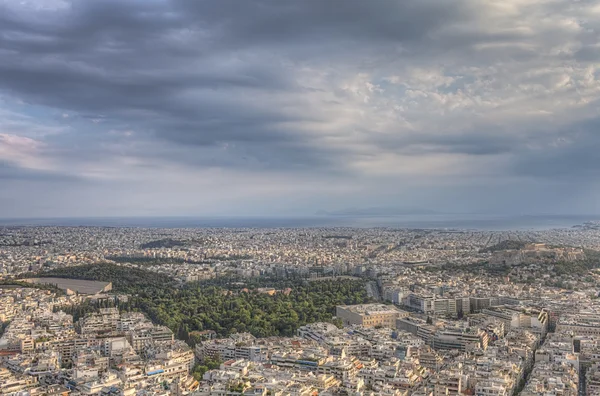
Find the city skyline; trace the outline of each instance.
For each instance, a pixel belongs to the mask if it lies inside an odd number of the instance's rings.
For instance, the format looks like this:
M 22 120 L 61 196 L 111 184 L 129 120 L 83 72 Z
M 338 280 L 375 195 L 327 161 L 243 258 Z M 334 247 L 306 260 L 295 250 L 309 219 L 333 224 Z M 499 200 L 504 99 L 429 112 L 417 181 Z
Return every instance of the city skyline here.
M 284 2 L 271 0 L 194 2 L 190 1 L 5 0 L 0 8 L 0 218 L 120 216 L 301 216 L 350 208 L 415 208 L 443 213 L 492 213 L 508 215 L 535 213 L 600 214 L 598 181 L 600 137 L 597 132 L 600 91 L 600 7 L 593 1 L 476 1 L 472 0 L 366 1 L 320 1 Z

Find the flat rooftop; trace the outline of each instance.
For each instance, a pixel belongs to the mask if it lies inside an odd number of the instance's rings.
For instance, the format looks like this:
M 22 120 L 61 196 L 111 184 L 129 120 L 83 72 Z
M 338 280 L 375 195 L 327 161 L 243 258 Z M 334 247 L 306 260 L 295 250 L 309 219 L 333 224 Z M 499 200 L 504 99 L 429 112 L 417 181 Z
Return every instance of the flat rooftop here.
M 349 305 L 341 306 L 337 307 L 347 310 L 351 312 L 369 315 L 373 314 L 390 313 L 401 313 L 405 312 L 393 306 L 382 304 L 374 303 L 372 304 Z
M 42 278 L 33 278 L 21 279 L 25 282 L 37 284 L 51 284 L 65 291 L 69 290 L 83 294 L 93 295 L 102 292 L 112 290 L 112 285 L 110 282 L 70 279 L 64 278 L 40 277 Z

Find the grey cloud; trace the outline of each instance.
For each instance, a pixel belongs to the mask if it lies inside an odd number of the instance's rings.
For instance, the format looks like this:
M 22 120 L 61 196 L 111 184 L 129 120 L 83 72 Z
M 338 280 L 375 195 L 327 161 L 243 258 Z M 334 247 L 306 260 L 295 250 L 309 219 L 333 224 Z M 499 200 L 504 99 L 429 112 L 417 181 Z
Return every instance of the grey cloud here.
M 553 122 L 540 118 L 540 125 L 507 116 L 501 121 L 486 118 L 487 114 L 501 113 L 517 95 L 533 87 L 541 92 L 523 97 L 523 105 L 555 95 L 551 88 L 555 74 L 535 76 L 537 70 L 559 64 L 573 66 L 599 59 L 596 32 L 559 26 L 552 21 L 562 15 L 578 15 L 567 2 L 552 2 L 532 6 L 523 14 L 497 22 L 494 10 L 475 0 L 321 1 L 243 0 L 196 1 L 192 0 L 72 0 L 67 8 L 48 11 L 21 11 L 5 2 L 0 5 L 0 93 L 30 105 L 39 105 L 71 114 L 67 119 L 54 119 L 65 127 L 64 131 L 44 138 L 48 154 L 60 157 L 65 163 L 114 162 L 126 157 L 141 161 L 122 171 L 135 177 L 136 167 L 176 164 L 196 169 L 215 168 L 257 172 L 287 172 L 292 178 L 298 173 L 344 182 L 357 171 L 350 165 L 357 157 L 368 160 L 382 154 L 418 155 L 459 154 L 478 160 L 489 156 L 503 156 L 512 159 L 505 176 L 524 175 L 547 178 L 553 175 L 595 174 L 598 165 L 593 156 L 600 143 L 593 133 L 593 124 L 581 126 L 581 132 L 568 144 L 552 146 L 553 141 L 572 134 L 570 130 L 558 130 L 546 135 L 538 133 Z M 373 83 L 397 74 L 405 81 L 403 89 L 421 90 L 422 96 L 409 99 L 389 93 L 357 92 L 365 88 L 352 86 L 352 77 L 364 72 Z M 438 69 L 457 78 L 448 84 L 425 80 L 410 86 L 410 76 L 402 73 L 418 67 Z M 61 179 L 60 175 L 33 172 L 4 165 L 0 166 L 0 179 L 26 180 Z M 545 23 L 528 20 L 530 15 L 548 18 Z M 131 137 L 108 131 L 132 131 Z M 452 91 L 455 97 L 434 98 Z M 571 94 L 587 87 L 569 87 Z M 395 123 L 397 113 L 407 122 Z
M 560 180 L 581 183 L 594 182 L 600 175 L 600 136 L 598 132 L 600 128 L 600 117 L 590 120 L 570 125 L 552 133 L 554 138 L 533 150 L 525 150 L 521 149 L 517 156 L 513 169 L 515 174 L 552 180 Z
M 310 40 L 318 41 L 329 40 L 355 40 L 359 42 L 377 40 L 400 43 L 406 41 L 415 41 L 426 37 L 438 27 L 447 23 L 465 18 L 468 10 L 461 2 L 449 3 L 431 0 L 368 2 L 357 0 L 349 0 L 341 4 L 336 2 L 313 0 L 298 2 L 291 2 L 272 0 L 252 0 L 244 2 L 229 0 L 214 2 L 181 0 L 176 2 L 183 10 L 191 12 L 205 23 L 216 28 L 217 34 L 227 42 L 239 45 L 274 43 L 278 44 Z
M 297 146 L 297 153 L 315 151 L 308 163 L 321 154 L 318 147 L 310 148 L 304 137 L 278 126 L 300 120 L 297 115 L 286 114 L 277 108 L 278 102 L 256 103 L 251 98 L 259 93 L 277 91 L 301 93 L 304 88 L 297 85 L 281 60 L 310 48 L 310 56 L 325 57 L 332 55 L 322 53 L 322 45 L 340 45 L 348 55 L 359 53 L 372 46 L 379 50 L 394 43 L 418 49 L 418 44 L 430 43 L 434 32 L 466 22 L 478 11 L 467 0 L 451 3 L 433 0 L 368 2 L 357 0 L 345 1 L 343 7 L 335 2 L 321 1 L 285 2 L 272 0 L 226 1 L 81 1 L 73 1 L 71 8 L 41 15 L 16 14 L 6 9 L 0 15 L 1 49 L 5 51 L 4 61 L 0 65 L 0 87 L 34 102 L 137 126 L 167 141 L 188 145 L 212 145 L 224 142 L 263 142 L 263 148 L 255 156 L 268 160 L 268 146 L 274 146 L 271 155 L 276 155 L 283 145 L 287 147 Z M 447 34 L 442 41 L 455 47 L 472 45 L 476 42 L 518 40 L 523 35 L 516 33 L 479 34 L 475 31 L 454 36 Z M 498 150 L 477 147 L 477 142 L 453 142 L 451 138 L 441 138 L 436 142 L 416 142 L 436 146 L 443 150 L 482 154 Z M 311 121 L 305 113 L 303 121 Z
M 474 129 L 470 128 L 465 130 L 460 133 L 451 133 L 429 134 L 421 133 L 405 134 L 400 136 L 392 135 L 372 140 L 382 149 L 390 149 L 398 153 L 405 155 L 417 156 L 425 154 L 438 153 L 444 153 L 463 154 L 477 156 L 493 155 L 509 153 L 514 151 L 518 148 L 520 144 L 515 138 L 499 128 L 491 129 Z
M 0 64 L 0 88 L 35 103 L 77 112 L 91 119 L 101 119 L 114 124 L 130 125 L 140 133 L 152 134 L 166 141 L 187 146 L 227 143 L 263 142 L 258 151 L 248 147 L 249 154 L 268 165 L 270 154 L 276 157 L 281 150 L 298 155 L 304 151 L 308 156 L 307 163 L 318 163 L 299 136 L 295 136 L 276 125 L 298 119 L 266 104 L 256 103 L 252 97 L 262 92 L 275 92 L 287 89 L 299 89 L 281 67 L 260 63 L 268 60 L 233 54 L 215 59 L 213 54 L 204 54 L 193 39 L 182 42 L 185 51 L 173 52 L 163 41 L 168 34 L 181 30 L 181 23 L 190 23 L 191 15 L 155 2 L 83 2 L 74 2 L 72 11 L 67 12 L 57 21 L 41 21 L 24 17 L 16 18 L 6 11 L 0 28 L 5 61 Z
M 577 59 L 587 62 L 597 62 L 600 57 L 600 47 L 598 46 L 585 46 L 578 50 L 576 54 Z
M 34 182 L 39 181 L 59 183 L 77 183 L 85 181 L 78 177 L 57 172 L 41 170 L 39 169 L 29 169 L 20 167 L 0 159 L 0 181 L 4 180 L 5 182 L 14 181 L 29 181 Z

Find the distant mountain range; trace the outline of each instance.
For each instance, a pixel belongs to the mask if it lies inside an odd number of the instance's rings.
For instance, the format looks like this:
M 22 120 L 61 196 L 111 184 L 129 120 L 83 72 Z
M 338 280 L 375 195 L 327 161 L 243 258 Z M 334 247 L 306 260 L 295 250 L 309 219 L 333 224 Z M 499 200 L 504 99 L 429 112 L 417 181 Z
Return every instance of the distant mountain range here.
M 350 208 L 339 210 L 330 211 L 320 210 L 316 212 L 316 215 L 321 216 L 389 216 L 412 215 L 438 215 L 442 213 L 436 211 L 419 208 L 400 208 L 378 207 L 370 207 L 366 208 Z

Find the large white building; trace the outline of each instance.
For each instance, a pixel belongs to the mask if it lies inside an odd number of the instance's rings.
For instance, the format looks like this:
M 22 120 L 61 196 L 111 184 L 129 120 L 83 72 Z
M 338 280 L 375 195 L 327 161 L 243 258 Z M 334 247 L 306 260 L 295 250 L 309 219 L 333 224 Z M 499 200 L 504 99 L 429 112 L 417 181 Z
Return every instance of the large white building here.
M 362 305 L 340 306 L 336 306 L 336 316 L 342 320 L 344 325 L 362 325 L 366 327 L 383 327 L 396 328 L 396 319 L 406 317 L 410 314 L 393 306 L 382 304 L 360 304 Z
M 492 307 L 487 309 L 483 309 L 481 313 L 490 317 L 499 319 L 504 322 L 507 330 L 514 329 L 527 329 L 534 333 L 538 334 L 542 337 L 544 337 L 548 331 L 549 319 L 548 311 L 526 310 L 515 307 L 504 306 L 502 307 Z

